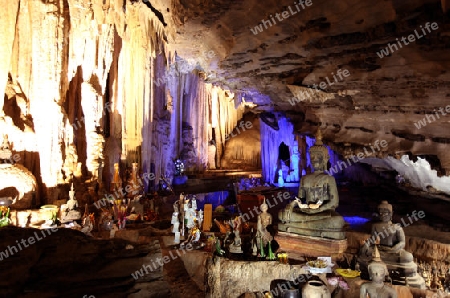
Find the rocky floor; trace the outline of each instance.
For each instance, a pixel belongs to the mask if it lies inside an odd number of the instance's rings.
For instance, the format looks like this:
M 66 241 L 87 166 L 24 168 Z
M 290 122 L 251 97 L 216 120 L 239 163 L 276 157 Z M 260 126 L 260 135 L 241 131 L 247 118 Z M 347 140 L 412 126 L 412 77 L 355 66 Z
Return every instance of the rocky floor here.
M 204 297 L 205 293 L 192 281 L 189 275 L 181 258 L 173 259 L 171 261 L 164 265 L 163 273 L 164 279 L 170 286 L 171 293 L 169 298 Z M 172 249 L 172 255 L 175 255 L 175 250 L 170 247 L 166 247 L 161 239 L 160 243 L 162 247 L 162 255 L 171 257 L 169 253 Z

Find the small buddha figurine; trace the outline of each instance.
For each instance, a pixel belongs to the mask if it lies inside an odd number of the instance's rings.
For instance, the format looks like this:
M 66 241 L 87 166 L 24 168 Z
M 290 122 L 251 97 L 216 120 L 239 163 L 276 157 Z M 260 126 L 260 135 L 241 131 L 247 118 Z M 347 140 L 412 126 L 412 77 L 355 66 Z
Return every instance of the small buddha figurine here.
M 179 214 L 178 201 L 176 201 L 173 205 L 174 211 L 172 215 L 171 224 L 173 225 L 172 229 L 172 233 L 180 232 L 179 231 L 179 224 L 180 226 L 179 218 Z
M 73 183 L 72 182 L 71 189 L 69 192 L 69 201 L 67 202 L 67 206 L 69 211 L 76 210 L 74 209 L 78 208 L 78 203 L 74 195 L 75 195 L 75 192 L 73 187 Z
M 10 150 L 11 148 L 10 149 L 9 138 L 7 134 L 3 136 L 3 141 L 0 149 L 3 150 Z
M 264 247 L 268 242 L 270 242 L 272 237 L 266 227 L 273 223 L 272 222 L 272 215 L 267 212 L 269 206 L 265 203 L 265 199 L 263 204 L 261 204 L 260 209 L 262 213 L 258 215 L 257 226 L 257 236 L 256 236 L 258 243 L 258 247 L 262 247 L 260 242 L 262 242 Z
M 279 169 L 278 172 L 278 187 L 283 187 L 285 182 L 284 181 L 283 177 L 283 173 L 282 169 Z
M 194 218 L 192 228 L 189 230 L 188 237 L 185 241 L 180 244 L 180 247 L 183 247 L 189 243 L 190 243 L 196 248 L 204 246 L 204 244 L 200 242 L 201 233 L 200 229 L 198 225 L 198 221 L 195 219 Z
M 69 199 L 67 203 L 62 205 L 61 209 L 63 210 L 62 214 L 61 215 L 61 222 L 64 223 L 70 222 L 72 221 L 81 219 L 81 213 L 77 210 L 76 210 L 78 207 L 78 203 L 75 197 L 75 192 L 73 187 L 73 183 L 72 182 L 71 189 L 69 192 Z
M 186 204 L 185 202 L 184 216 L 185 214 L 185 224 L 186 228 L 190 229 L 194 227 L 195 223 L 194 220 L 198 220 L 196 218 L 196 211 L 193 207 L 192 202 L 192 200 L 188 200 Z
M 345 234 L 343 228 L 345 223 L 344 218 L 334 211 L 338 206 L 339 200 L 336 182 L 334 177 L 325 173 L 329 156 L 328 150 L 323 144 L 320 130 L 318 130 L 315 145 L 309 149 L 311 164 L 314 169 L 314 172 L 303 176 L 301 179 L 297 198 L 287 205 L 285 209 L 279 212 L 279 219 L 283 222 L 277 226 L 280 231 L 290 232 L 301 235 L 335 239 L 345 239 Z
M 386 286 L 384 282 L 385 278 L 388 274 L 388 270 L 385 263 L 382 262 L 378 249 L 375 246 L 375 255 L 371 263 L 369 264 L 368 269 L 371 282 L 367 282 L 361 285 L 360 290 L 360 298 L 397 298 L 397 293 L 392 287 Z
M 2 144 L 0 146 L 0 162 L 7 163 L 11 163 L 12 152 L 11 149 L 8 137 L 8 135 L 4 135 Z
M 232 245 L 230 245 L 229 250 L 232 253 L 243 253 L 241 246 L 242 245 L 242 241 L 240 236 L 241 228 L 241 218 L 237 216 L 235 220 L 230 220 L 229 223 L 230 226 L 233 230 L 234 236 L 234 240 Z
M 292 148 L 293 148 L 292 151 L 293 151 L 290 159 L 291 164 L 292 176 L 292 181 L 300 181 L 299 165 L 300 161 L 300 154 L 298 151 L 298 143 L 299 142 L 295 141 Z

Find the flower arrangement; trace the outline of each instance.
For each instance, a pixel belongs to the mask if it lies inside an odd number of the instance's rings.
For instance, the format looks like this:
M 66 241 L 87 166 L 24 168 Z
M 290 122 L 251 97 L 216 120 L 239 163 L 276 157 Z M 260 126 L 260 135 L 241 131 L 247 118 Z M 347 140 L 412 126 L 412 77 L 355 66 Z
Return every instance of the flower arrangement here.
M 10 213 L 10 208 L 5 206 L 0 206 L 0 227 L 8 226 L 10 223 L 10 217 L 9 219 Z
M 125 228 L 126 223 L 127 207 L 123 205 L 114 205 L 113 209 L 114 211 L 114 216 L 118 221 L 118 228 L 121 229 Z
M 342 277 L 338 276 L 335 276 L 327 278 L 328 284 L 334 287 L 336 287 L 335 288 L 332 294 L 334 298 L 340 291 L 341 289 L 345 290 L 349 290 L 350 288 L 347 283 Z

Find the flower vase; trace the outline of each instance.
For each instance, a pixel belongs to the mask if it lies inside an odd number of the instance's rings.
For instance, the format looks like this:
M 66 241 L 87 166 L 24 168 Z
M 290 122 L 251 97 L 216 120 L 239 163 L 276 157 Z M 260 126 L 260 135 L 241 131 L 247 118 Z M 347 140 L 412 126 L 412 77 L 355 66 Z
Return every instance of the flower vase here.
M 123 220 L 119 220 L 118 223 L 118 228 L 121 229 L 125 229 L 126 221 L 126 219 L 121 219 Z
M 260 239 L 260 257 L 262 257 L 262 258 L 266 257 L 265 250 L 262 237 Z
M 271 260 L 275 260 L 276 258 L 273 252 L 272 253 L 271 242 L 270 240 L 268 243 L 268 254 L 266 258 L 266 259 Z

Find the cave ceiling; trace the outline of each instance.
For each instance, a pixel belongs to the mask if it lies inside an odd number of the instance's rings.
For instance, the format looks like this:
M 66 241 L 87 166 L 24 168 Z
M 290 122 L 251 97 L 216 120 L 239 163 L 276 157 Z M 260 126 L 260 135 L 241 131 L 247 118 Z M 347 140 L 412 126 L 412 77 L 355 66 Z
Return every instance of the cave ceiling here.
M 450 25 L 448 9 L 450 1 L 428 1 L 424 0 L 388 1 L 345 0 L 341 1 L 313 0 L 300 4 L 292 0 L 175 0 L 170 3 L 159 1 L 152 2 L 152 8 L 161 13 L 161 21 L 167 23 L 168 47 L 186 60 L 195 59 L 205 73 L 207 81 L 227 88 L 257 105 L 254 112 L 284 112 L 291 119 L 299 133 L 312 134 L 321 126 L 325 141 L 336 150 L 341 152 L 350 144 L 365 146 L 377 140 L 386 140 L 389 144 L 385 154 L 407 152 L 416 155 L 431 155 L 439 157 L 442 168 L 450 169 L 450 156 L 445 152 L 450 140 L 450 115 L 444 115 L 446 106 L 450 103 Z M 425 126 L 418 128 L 416 124 L 428 114 L 435 114 L 442 106 L 444 113 L 439 112 L 439 119 L 428 121 Z M 379 58 L 383 49 L 389 54 Z M 256 32 L 255 27 L 260 25 L 263 31 Z M 267 29 L 261 23 L 266 20 Z M 341 75 L 345 69 L 347 76 Z

